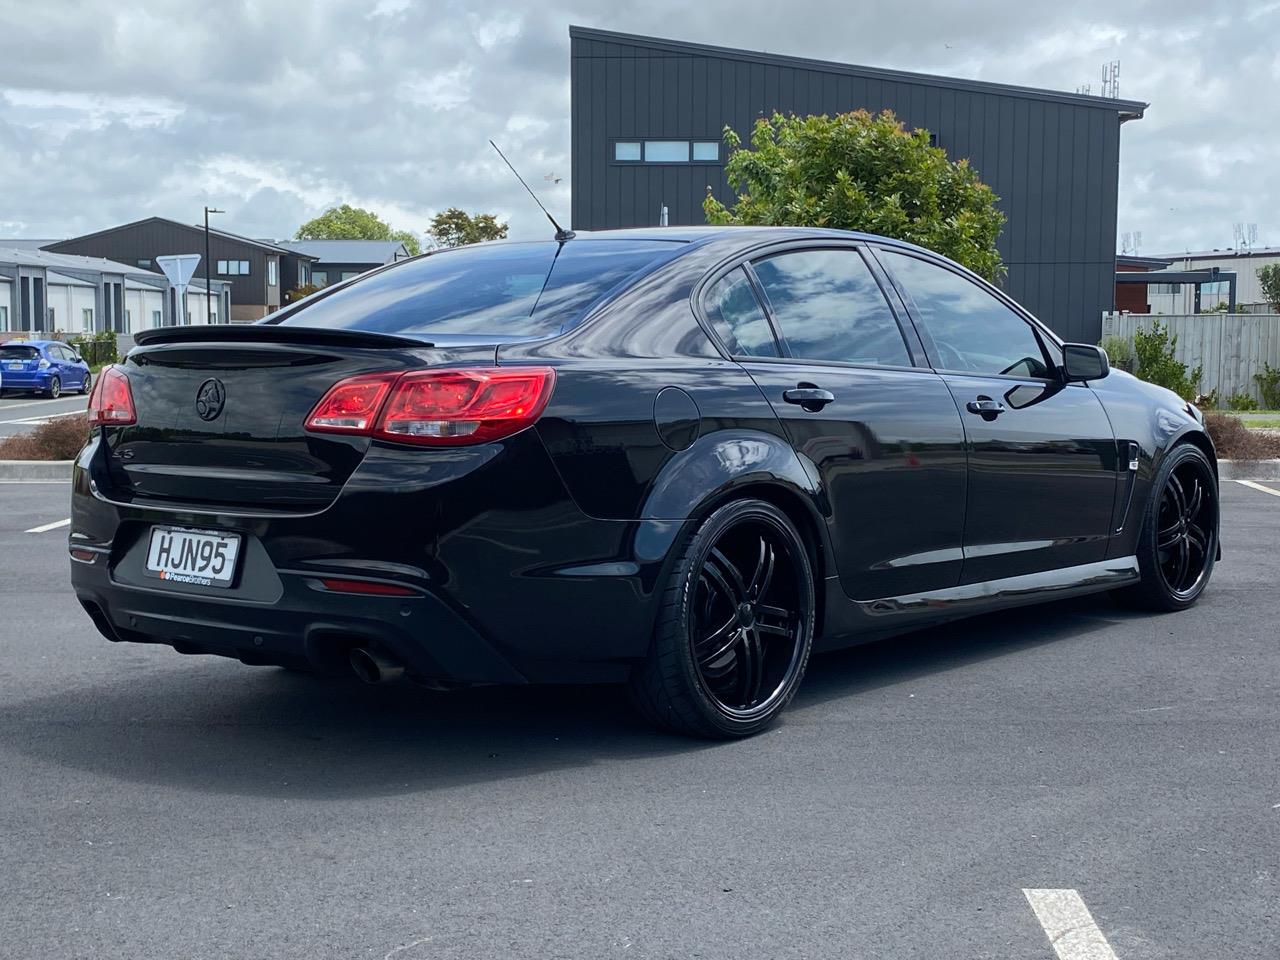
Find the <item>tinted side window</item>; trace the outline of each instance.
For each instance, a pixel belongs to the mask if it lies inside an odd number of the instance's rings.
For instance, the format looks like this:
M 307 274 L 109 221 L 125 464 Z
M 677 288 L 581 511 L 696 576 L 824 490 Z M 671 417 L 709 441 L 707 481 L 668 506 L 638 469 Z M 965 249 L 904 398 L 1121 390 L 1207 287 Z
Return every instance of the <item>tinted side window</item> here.
M 706 315 L 732 355 L 764 356 L 777 357 L 779 353 L 775 339 L 764 312 L 744 271 L 740 267 L 723 277 L 710 287 L 704 299 L 704 307 Z
M 1038 338 L 1030 324 L 986 291 L 961 275 L 912 256 L 881 249 L 878 254 L 911 296 L 918 316 L 930 333 L 938 352 L 940 365 L 945 369 L 995 375 L 1050 377 L 1050 370 Z
M 795 358 L 837 361 L 873 365 L 911 366 L 910 360 L 899 327 L 875 279 L 859 254 L 851 249 L 793 251 L 768 257 L 753 264 L 776 318 L 780 332 Z

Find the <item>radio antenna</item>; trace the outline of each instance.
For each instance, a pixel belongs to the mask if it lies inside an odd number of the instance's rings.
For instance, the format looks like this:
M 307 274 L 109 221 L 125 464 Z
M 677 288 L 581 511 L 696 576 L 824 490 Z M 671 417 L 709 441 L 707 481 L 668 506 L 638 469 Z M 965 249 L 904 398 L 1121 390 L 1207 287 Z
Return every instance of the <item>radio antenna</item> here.
M 534 200 L 555 229 L 555 240 L 562 243 L 575 237 L 575 233 L 571 230 L 566 230 L 560 226 L 541 201 L 524 180 L 494 141 L 489 139 L 491 145 L 511 171 L 516 178 Z

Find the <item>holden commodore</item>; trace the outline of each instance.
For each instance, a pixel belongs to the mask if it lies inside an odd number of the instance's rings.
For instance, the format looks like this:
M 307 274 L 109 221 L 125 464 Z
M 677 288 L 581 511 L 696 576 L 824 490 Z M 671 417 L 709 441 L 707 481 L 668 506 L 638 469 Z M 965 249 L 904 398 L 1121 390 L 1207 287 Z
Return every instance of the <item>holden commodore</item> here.
M 641 712 L 659 725 L 694 736 L 732 738 L 759 732 L 791 701 L 814 653 L 1001 608 L 1106 590 L 1152 610 L 1183 610 L 1204 591 L 1219 552 L 1216 456 L 1197 410 L 1171 393 L 1113 369 L 1098 346 L 1065 343 L 1004 294 L 940 255 L 878 236 L 802 228 L 665 228 L 469 246 L 403 261 L 326 289 L 254 325 L 145 330 L 124 362 L 103 372 L 89 402 L 94 434 L 75 462 L 70 550 L 73 590 L 104 637 L 380 681 L 403 675 L 431 686 L 573 682 L 625 683 Z

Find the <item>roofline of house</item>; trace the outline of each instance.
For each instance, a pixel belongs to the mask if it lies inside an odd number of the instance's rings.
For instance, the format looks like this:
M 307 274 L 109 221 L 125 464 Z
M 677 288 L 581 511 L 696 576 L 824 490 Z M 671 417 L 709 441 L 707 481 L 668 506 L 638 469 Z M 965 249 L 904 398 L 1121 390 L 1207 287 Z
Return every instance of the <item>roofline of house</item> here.
M 1150 103 L 959 78 L 955 78 L 731 48 L 623 33 L 575 25 L 569 27 L 570 39 L 584 39 L 655 48 L 677 54 L 712 56 L 781 66 L 810 69 L 876 79 L 1055 102 L 1116 111 L 1122 120 L 1141 119 Z
M 152 222 L 162 222 L 182 228 L 202 237 L 204 232 L 203 226 L 186 224 L 170 218 L 158 216 L 152 216 L 106 228 L 101 230 L 51 243 L 46 247 L 40 248 L 53 252 L 61 252 L 53 248 L 100 237 L 133 227 Z M 220 238 L 242 243 L 261 249 L 276 253 L 315 259 L 288 249 L 225 231 L 210 227 L 209 234 Z

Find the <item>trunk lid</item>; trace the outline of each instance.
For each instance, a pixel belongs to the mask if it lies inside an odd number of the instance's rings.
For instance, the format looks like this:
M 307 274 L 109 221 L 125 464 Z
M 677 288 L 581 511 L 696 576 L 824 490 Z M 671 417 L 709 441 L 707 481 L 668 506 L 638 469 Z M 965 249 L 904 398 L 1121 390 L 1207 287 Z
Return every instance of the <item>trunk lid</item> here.
M 172 328 L 138 334 L 137 345 L 120 367 L 129 380 L 137 416 L 136 424 L 105 428 L 106 494 L 116 500 L 296 513 L 313 512 L 332 503 L 373 442 L 368 438 L 306 432 L 302 426 L 308 414 L 329 388 L 344 378 L 366 373 L 494 361 L 495 346 L 487 345 L 441 349 L 418 340 L 375 334 L 256 325 L 241 327 Z

